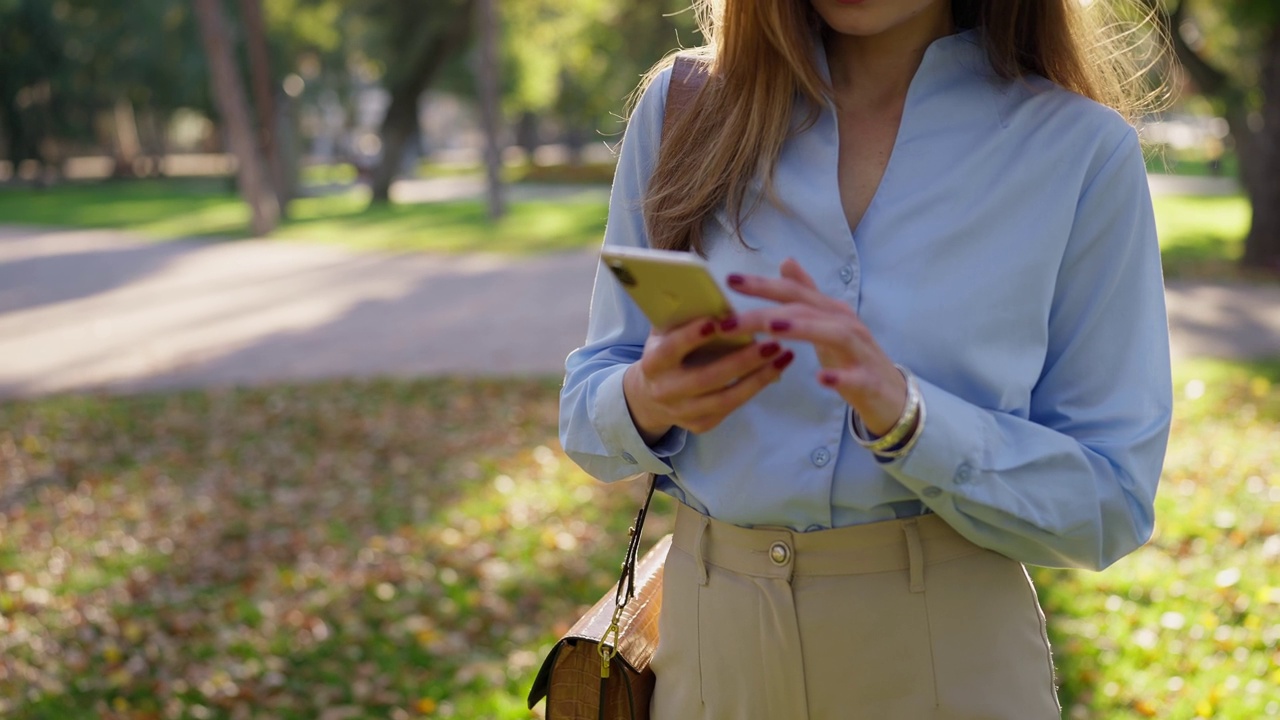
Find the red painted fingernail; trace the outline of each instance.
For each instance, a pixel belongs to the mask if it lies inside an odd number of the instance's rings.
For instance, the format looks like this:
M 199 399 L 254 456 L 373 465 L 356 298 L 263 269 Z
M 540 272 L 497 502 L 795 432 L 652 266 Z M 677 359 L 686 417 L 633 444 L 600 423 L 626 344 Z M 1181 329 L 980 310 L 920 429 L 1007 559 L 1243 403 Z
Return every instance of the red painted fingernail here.
M 820 381 L 823 385 L 830 386 L 834 386 L 838 384 L 838 379 L 834 373 L 825 372 L 820 375 Z
M 735 273 L 727 276 L 727 283 L 732 286 L 736 286 L 744 284 L 746 282 L 746 278 L 740 274 Z
M 770 330 L 777 332 L 784 332 L 790 330 L 792 326 L 790 322 L 785 320 L 775 320 L 770 322 Z
M 726 332 L 731 331 L 737 328 L 739 323 L 738 318 L 733 317 L 720 321 L 720 330 Z
M 712 335 L 715 331 L 715 322 L 708 321 L 701 327 L 700 331 L 701 335 L 705 337 Z
M 762 358 L 769 358 L 776 354 L 780 351 L 781 347 L 777 342 L 769 342 L 760 347 L 760 353 Z
M 785 369 L 794 359 L 794 354 L 792 351 L 788 351 L 773 362 L 774 368 L 781 370 Z

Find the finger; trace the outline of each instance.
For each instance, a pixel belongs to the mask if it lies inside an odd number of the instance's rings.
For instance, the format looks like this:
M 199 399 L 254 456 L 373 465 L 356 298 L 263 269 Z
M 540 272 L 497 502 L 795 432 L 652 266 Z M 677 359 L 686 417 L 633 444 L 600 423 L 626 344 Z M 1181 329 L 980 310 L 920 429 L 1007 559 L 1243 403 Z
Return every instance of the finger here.
M 870 431 L 878 435 L 886 432 L 896 424 L 904 411 L 908 400 L 907 383 L 895 368 L 887 370 L 882 368 L 878 371 L 868 363 L 859 366 L 823 369 L 817 373 L 817 379 L 820 384 L 837 392 L 855 408 Z
M 681 367 L 684 359 L 689 353 L 716 338 L 718 332 L 716 322 L 710 318 L 702 318 L 682 325 L 662 333 L 656 333 L 652 338 L 652 342 L 646 344 L 645 361 L 646 371 L 652 373 L 668 371 Z
M 814 290 L 818 289 L 816 283 L 797 261 L 792 258 L 787 258 L 782 264 L 780 268 L 780 273 L 783 278 L 789 279 L 799 283 L 804 286 Z
M 772 361 L 781 354 L 782 348 L 778 342 L 770 340 L 763 343 L 754 343 L 701 366 L 689 368 L 668 386 L 672 397 L 682 397 L 693 398 L 714 394 L 734 384 L 764 365 Z
M 701 429 L 688 428 L 697 432 L 704 432 L 717 424 L 756 395 L 764 388 L 778 379 L 794 359 L 794 353 L 789 350 L 784 352 L 775 359 L 762 365 L 731 386 L 717 392 L 690 401 L 683 409 L 685 414 L 692 419 L 689 424 Z
M 802 303 L 786 303 L 749 311 L 719 323 L 718 331 L 724 334 L 728 332 L 754 334 L 772 332 L 771 327 L 774 323 L 785 321 L 797 321 L 801 319 L 818 319 L 835 317 L 850 320 L 857 320 L 851 313 L 836 314 L 831 311 Z
M 878 345 L 866 326 L 855 318 L 825 316 L 811 317 L 777 315 L 769 319 L 766 327 L 760 331 L 781 338 L 811 342 L 820 351 L 833 351 L 845 353 L 854 358 L 866 357 L 879 351 Z
M 802 303 L 816 307 L 834 310 L 840 307 L 849 308 L 846 304 L 822 293 L 818 290 L 794 279 L 782 277 L 772 278 L 756 275 L 730 274 L 725 281 L 734 290 L 742 294 L 774 301 L 780 303 Z
M 869 367 L 862 365 L 857 366 L 834 368 L 825 368 L 817 372 L 817 381 L 824 386 L 840 392 L 864 393 L 873 388 L 879 389 L 882 384 L 874 371 Z

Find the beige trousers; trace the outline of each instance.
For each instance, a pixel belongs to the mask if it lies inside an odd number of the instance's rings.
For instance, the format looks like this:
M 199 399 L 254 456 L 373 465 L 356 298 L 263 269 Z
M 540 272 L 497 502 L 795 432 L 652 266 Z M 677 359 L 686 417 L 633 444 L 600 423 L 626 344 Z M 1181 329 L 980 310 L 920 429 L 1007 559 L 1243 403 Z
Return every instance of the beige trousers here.
M 784 529 L 746 529 L 711 519 L 683 505 L 678 510 L 674 541 L 665 568 L 659 644 L 651 664 L 657 676 L 652 719 L 887 720 L 965 719 L 1056 720 L 1060 714 L 1043 614 L 1023 565 L 968 542 L 935 515 L 801 534 Z

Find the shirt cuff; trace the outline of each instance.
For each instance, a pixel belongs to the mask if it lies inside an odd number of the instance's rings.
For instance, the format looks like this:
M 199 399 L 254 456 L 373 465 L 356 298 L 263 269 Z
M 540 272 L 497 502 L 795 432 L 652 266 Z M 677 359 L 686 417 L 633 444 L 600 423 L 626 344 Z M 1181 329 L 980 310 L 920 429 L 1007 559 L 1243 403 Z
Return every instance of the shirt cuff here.
M 684 448 L 688 431 L 674 427 L 652 446 L 646 444 L 636 428 L 628 407 L 623 389 L 623 377 L 628 365 L 620 365 L 601 381 L 597 389 L 594 412 L 594 421 L 605 449 L 612 455 L 635 467 L 637 472 L 649 472 L 666 476 L 673 472 L 673 467 L 666 461 Z
M 927 420 L 914 447 L 903 456 L 883 462 L 881 466 L 897 480 L 928 502 L 958 491 L 978 474 L 988 443 L 985 435 L 989 422 L 984 412 L 970 403 L 917 377 L 923 402 L 927 410 Z

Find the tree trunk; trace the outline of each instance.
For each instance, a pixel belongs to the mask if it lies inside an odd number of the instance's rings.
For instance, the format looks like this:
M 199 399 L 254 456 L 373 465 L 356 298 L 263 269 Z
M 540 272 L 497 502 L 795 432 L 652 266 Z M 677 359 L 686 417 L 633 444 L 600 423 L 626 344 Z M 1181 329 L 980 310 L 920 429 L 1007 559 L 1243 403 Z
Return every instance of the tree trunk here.
M 270 67 L 269 51 L 261 0 L 240 0 L 241 11 L 245 26 L 245 38 L 253 100 L 259 132 L 260 147 L 272 185 L 276 192 L 282 214 L 284 214 L 289 200 L 276 134 L 277 112 L 275 108 L 275 95 L 273 78 Z
M 143 143 L 143 152 L 155 157 L 155 175 L 164 177 L 168 156 L 168 141 L 166 128 L 168 127 L 168 113 L 149 107 L 145 113 L 147 136 Z
M 251 209 L 251 229 L 255 236 L 266 235 L 276 227 L 279 219 L 279 204 L 264 170 L 259 155 L 248 104 L 235 61 L 228 32 L 218 0 L 193 0 L 207 58 L 213 95 L 218 111 L 226 125 L 228 141 L 238 164 L 238 183 L 242 196 Z
M 372 181 L 372 202 L 382 204 L 389 202 L 389 189 L 399 172 L 406 145 L 411 134 L 417 131 L 418 121 L 417 103 L 419 95 L 403 92 L 398 94 L 393 94 L 380 130 L 381 150 L 382 154 L 380 162 L 374 170 Z
M 1241 265 L 1280 272 L 1280 26 L 1270 28 L 1261 55 L 1261 87 L 1256 90 L 1242 86 L 1195 51 L 1182 35 L 1181 28 L 1187 20 L 1188 0 L 1180 0 L 1171 11 L 1166 11 L 1158 0 L 1145 0 L 1171 40 L 1177 58 L 1201 93 L 1220 99 L 1225 106 L 1225 114 L 1239 159 L 1241 180 L 1252 206 L 1254 222 L 1246 239 Z M 1263 99 L 1262 124 L 1259 129 L 1251 119 L 1250 95 L 1259 91 Z
M 477 8 L 480 43 L 477 67 L 477 86 L 480 103 L 485 142 L 486 192 L 488 216 L 491 221 L 499 220 L 505 212 L 501 174 L 502 166 L 500 91 L 498 73 L 498 26 L 495 5 L 497 0 L 478 0 Z
M 116 101 L 113 107 L 113 126 L 115 138 L 115 158 L 113 176 L 118 177 L 132 177 L 139 175 L 137 161 L 142 153 L 135 111 L 131 101 L 121 96 Z
M 538 116 L 531 112 L 527 111 L 521 113 L 515 127 L 516 144 L 524 149 L 529 165 L 533 164 L 534 155 L 540 143 L 539 132 L 539 123 Z
M 298 196 L 299 178 L 299 169 L 301 161 L 301 152 L 299 144 L 297 102 L 283 91 L 277 95 L 275 127 L 275 151 L 278 155 L 280 168 L 280 186 L 279 194 L 282 204 Z
M 6 157 L 12 163 L 15 176 L 21 162 L 32 156 L 21 113 L 11 102 L 4 102 L 0 109 L 0 124 L 4 129 L 4 136 L 6 144 Z
M 1271 33 L 1264 48 L 1262 58 L 1261 89 L 1264 99 L 1261 130 L 1255 134 L 1255 141 L 1252 150 L 1253 170 L 1247 178 L 1246 187 L 1253 209 L 1253 219 L 1242 260 L 1243 265 L 1280 272 L 1280 27 L 1276 27 Z
M 424 12 L 420 3 L 411 1 L 403 5 L 404 22 L 414 21 L 413 27 L 398 35 L 395 56 L 401 59 L 394 67 L 403 71 L 391 73 L 388 82 L 391 99 L 379 133 L 382 144 L 382 158 L 373 175 L 371 204 L 389 203 L 389 189 L 400 167 L 406 142 L 412 133 L 417 133 L 418 100 L 447 61 L 465 48 L 470 39 L 474 18 L 475 0 L 433 1 L 431 11 Z

